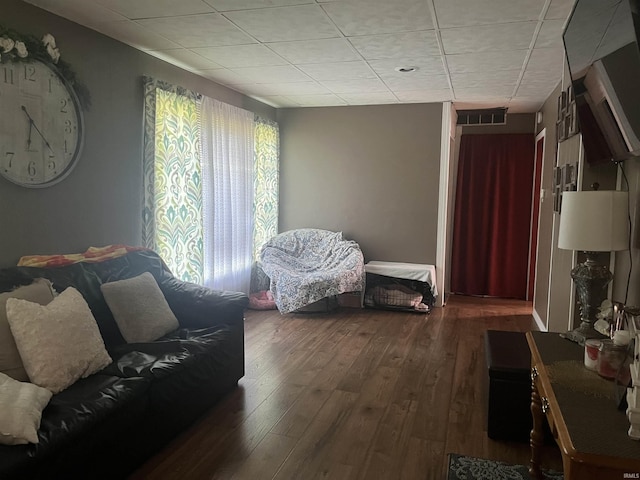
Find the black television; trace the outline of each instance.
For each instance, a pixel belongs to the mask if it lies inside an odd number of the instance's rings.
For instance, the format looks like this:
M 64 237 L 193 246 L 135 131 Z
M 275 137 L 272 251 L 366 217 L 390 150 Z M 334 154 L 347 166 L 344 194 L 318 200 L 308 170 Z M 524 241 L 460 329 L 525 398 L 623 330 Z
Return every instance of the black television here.
M 592 164 L 623 160 L 640 155 L 640 49 L 637 42 L 640 37 L 640 0 L 577 0 L 563 32 L 563 39 L 575 98 L 579 126 L 582 133 L 586 161 Z

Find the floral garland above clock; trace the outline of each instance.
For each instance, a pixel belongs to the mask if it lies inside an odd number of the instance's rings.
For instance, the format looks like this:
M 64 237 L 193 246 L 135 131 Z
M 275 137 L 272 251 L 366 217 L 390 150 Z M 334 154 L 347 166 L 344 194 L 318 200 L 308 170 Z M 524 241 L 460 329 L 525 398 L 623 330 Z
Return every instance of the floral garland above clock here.
M 49 33 L 45 34 L 41 41 L 33 35 L 28 35 L 22 34 L 14 30 L 8 29 L 0 25 L 0 63 L 15 62 L 27 62 L 34 59 L 49 63 L 53 63 L 62 77 L 73 87 L 83 108 L 86 110 L 90 109 L 91 101 L 89 90 L 78 80 L 76 75 L 69 64 L 60 58 L 60 52 L 56 44 L 55 38 Z

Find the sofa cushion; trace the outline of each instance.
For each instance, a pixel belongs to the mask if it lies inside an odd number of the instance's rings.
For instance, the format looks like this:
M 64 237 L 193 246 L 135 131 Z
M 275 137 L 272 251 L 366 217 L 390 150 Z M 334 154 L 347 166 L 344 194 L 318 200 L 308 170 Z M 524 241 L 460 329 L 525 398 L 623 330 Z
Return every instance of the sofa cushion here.
M 106 283 L 101 286 L 104 297 L 111 310 L 123 336 L 128 343 L 145 342 L 151 342 L 174 330 L 179 327 L 178 321 L 168 304 L 153 275 L 149 271 L 138 276 L 127 279 Z
M 184 369 L 193 362 L 197 362 L 207 355 L 217 355 L 217 363 L 224 364 L 226 357 L 231 357 L 232 351 L 226 345 L 232 330 L 226 326 L 215 326 L 210 328 L 200 329 L 182 329 L 176 330 L 156 341 L 144 343 L 132 343 L 115 347 L 109 350 L 114 362 L 104 369 L 101 373 L 125 378 L 139 376 L 154 380 L 160 380 Z
M 137 419 L 143 416 L 148 407 L 148 398 L 149 382 L 142 378 L 121 378 L 97 374 L 84 379 L 79 380 L 62 392 L 53 396 L 43 413 L 38 434 L 39 443 L 13 446 L 0 446 L 0 478 L 106 478 L 104 477 L 82 475 L 74 472 L 88 469 L 85 464 L 96 444 L 107 441 L 125 443 L 132 430 L 138 428 Z M 104 471 L 109 471 L 109 466 L 96 464 L 95 468 Z M 111 462 L 118 463 L 120 459 L 110 457 Z M 111 438 L 105 438 L 108 431 Z M 113 475 L 111 478 L 125 478 Z M 75 474 L 66 474 L 70 471 Z M 50 473 L 57 472 L 55 476 Z
M 204 329 L 180 329 L 152 343 L 142 343 L 117 346 L 109 352 L 115 361 L 102 372 L 106 374 L 124 377 L 140 376 L 151 380 L 151 407 L 159 411 L 166 411 L 167 407 L 189 397 L 189 392 L 196 390 L 207 384 L 211 384 L 214 378 L 234 377 L 236 381 L 244 372 L 235 370 L 243 368 L 243 332 L 241 328 L 232 328 L 228 326 L 217 326 Z
M 40 278 L 34 280 L 32 284 L 19 287 L 12 291 L 0 294 L 0 373 L 3 373 L 19 381 L 25 382 L 30 380 L 25 370 L 7 319 L 6 310 L 6 303 L 9 298 L 17 298 L 37 303 L 41 305 L 47 305 L 54 297 L 51 282 L 45 279 Z
M 111 362 L 95 321 L 87 304 L 80 293 L 75 288 L 69 287 L 46 306 L 23 300 L 12 298 L 7 300 L 7 317 L 27 374 L 32 382 L 56 393 L 63 390 L 80 378 L 84 378 L 100 370 Z
M 16 445 L 30 443 L 38 443 L 37 431 L 40 426 L 42 412 L 53 394 L 48 390 L 26 382 L 20 382 L 0 372 L 0 444 L 9 445 Z
M 47 443 L 51 444 L 64 438 L 70 441 L 84 433 L 89 432 L 93 425 L 107 418 L 115 410 L 124 408 L 130 402 L 141 396 L 147 401 L 145 393 L 149 391 L 149 381 L 138 377 L 126 379 L 101 374 L 97 374 L 78 381 L 64 391 L 54 395 L 43 415 L 41 427 L 41 443 Z

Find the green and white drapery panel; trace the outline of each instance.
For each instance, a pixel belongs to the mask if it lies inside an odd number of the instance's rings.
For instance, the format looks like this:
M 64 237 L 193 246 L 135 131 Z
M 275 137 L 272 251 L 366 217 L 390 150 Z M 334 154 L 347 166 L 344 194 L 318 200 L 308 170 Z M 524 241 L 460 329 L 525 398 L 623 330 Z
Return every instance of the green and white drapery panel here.
M 277 123 L 256 117 L 252 113 L 146 76 L 144 80 L 145 106 L 143 178 L 144 186 L 143 227 L 143 244 L 159 253 L 176 276 L 184 280 L 219 289 L 249 292 L 251 266 L 264 242 L 278 233 L 279 132 Z
M 254 218 L 253 212 L 254 190 L 254 113 L 204 96 L 201 106 L 201 133 L 204 203 L 205 285 L 213 289 L 241 291 L 249 294 L 253 251 L 253 240 Z
M 143 181 L 144 195 L 142 240 L 145 246 L 158 252 L 175 275 L 183 280 L 202 284 L 204 279 L 203 207 L 202 174 L 200 155 L 200 126 L 199 111 L 200 95 L 183 88 L 144 76 L 144 132 Z
M 258 261 L 261 248 L 266 242 L 278 233 L 278 205 L 279 183 L 279 128 L 277 123 L 255 115 L 255 150 L 254 173 L 254 201 L 253 212 L 254 220 L 253 243 L 253 259 Z

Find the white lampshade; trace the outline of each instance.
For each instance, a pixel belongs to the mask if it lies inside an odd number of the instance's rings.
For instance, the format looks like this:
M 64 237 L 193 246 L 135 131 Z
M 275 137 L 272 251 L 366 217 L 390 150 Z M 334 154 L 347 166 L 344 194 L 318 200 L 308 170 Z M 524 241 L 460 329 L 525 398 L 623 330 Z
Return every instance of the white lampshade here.
M 562 249 L 582 251 L 601 252 L 624 250 L 628 249 L 628 192 L 618 191 L 564 191 L 562 195 L 560 222 L 558 240 L 558 247 Z

